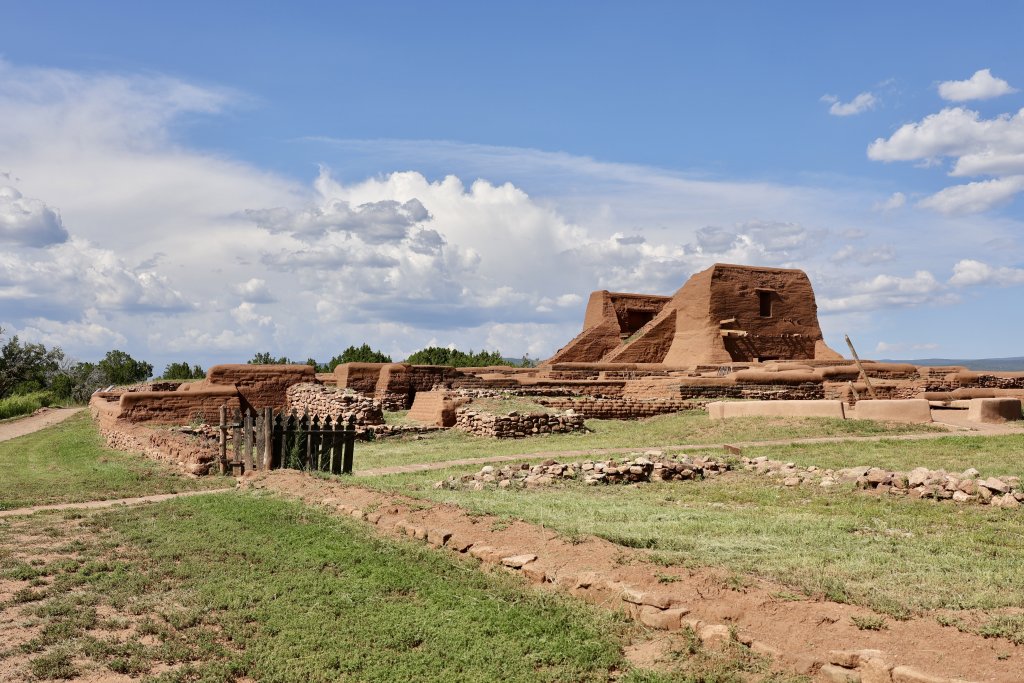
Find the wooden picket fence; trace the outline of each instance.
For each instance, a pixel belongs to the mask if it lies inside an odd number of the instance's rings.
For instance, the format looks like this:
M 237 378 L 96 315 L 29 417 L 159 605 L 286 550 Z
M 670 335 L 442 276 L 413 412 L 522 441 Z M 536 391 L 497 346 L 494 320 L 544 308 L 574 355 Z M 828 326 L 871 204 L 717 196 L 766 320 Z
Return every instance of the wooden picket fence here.
M 292 469 L 329 472 L 335 474 L 352 474 L 355 436 L 354 417 L 346 421 L 340 416 L 321 419 L 317 416 L 276 413 L 269 407 L 255 414 L 251 411 L 228 410 L 226 406 L 220 408 L 220 473 L 238 476 L 247 471 L 265 471 L 273 469 Z M 229 460 L 229 433 L 231 456 Z

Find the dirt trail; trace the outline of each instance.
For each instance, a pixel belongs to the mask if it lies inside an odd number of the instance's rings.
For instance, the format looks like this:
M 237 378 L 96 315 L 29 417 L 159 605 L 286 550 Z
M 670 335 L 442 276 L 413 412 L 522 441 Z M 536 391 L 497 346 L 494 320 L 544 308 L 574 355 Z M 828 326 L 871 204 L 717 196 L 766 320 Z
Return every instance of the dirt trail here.
M 61 408 L 47 409 L 42 412 L 21 418 L 8 421 L 0 422 L 0 442 L 26 435 L 63 421 L 86 408 L 80 407 L 74 408 Z
M 870 609 L 808 598 L 796 599 L 784 586 L 760 579 L 737 590 L 731 589 L 723 570 L 667 567 L 651 562 L 647 551 L 623 547 L 595 537 L 567 539 L 544 527 L 517 521 L 510 523 L 488 515 L 470 515 L 457 506 L 435 504 L 425 509 L 423 501 L 287 472 L 276 472 L 246 478 L 242 487 L 274 491 L 376 524 L 380 533 L 412 537 L 481 559 L 485 564 L 501 566 L 511 556 L 537 556 L 515 572 L 546 589 L 563 590 L 610 609 L 630 608 L 623 600 L 629 589 L 671 598 L 689 610 L 682 621 L 699 620 L 698 628 L 734 629 L 763 652 L 774 652 L 776 660 L 794 672 L 811 674 L 817 680 L 835 680 L 824 676 L 831 650 L 880 649 L 888 665 L 910 666 L 937 678 L 906 678 L 915 681 L 948 681 L 953 679 L 1005 683 L 1021 680 L 1020 663 L 1024 648 L 1002 639 L 987 639 L 940 626 L 932 615 L 901 622 L 889 619 L 885 631 L 859 630 L 850 618 L 873 615 Z
M 0 518 L 29 515 L 37 512 L 44 511 L 83 509 L 96 509 L 120 506 L 127 506 L 155 502 L 160 502 L 182 497 L 220 493 L 231 491 L 236 487 L 180 492 L 176 493 L 158 494 L 133 498 L 114 499 L 69 503 L 43 505 L 0 511 Z
M 686 451 L 716 449 L 725 449 L 726 443 L 705 443 L 647 447 L 556 450 L 497 456 L 488 456 L 427 463 L 418 463 L 396 466 L 364 469 L 355 471 L 355 476 L 374 476 L 444 469 L 455 466 L 485 464 L 532 459 L 565 458 L 642 452 L 646 450 L 673 451 Z M 949 431 L 891 435 L 819 437 L 794 438 L 758 441 L 730 442 L 729 447 L 747 448 L 809 444 L 821 444 L 847 442 L 876 442 L 890 440 L 903 441 L 932 440 L 951 436 L 972 437 L 1007 435 L 1024 433 L 1024 423 L 986 424 L 968 423 L 964 420 L 944 417 L 944 421 L 935 424 L 949 428 Z

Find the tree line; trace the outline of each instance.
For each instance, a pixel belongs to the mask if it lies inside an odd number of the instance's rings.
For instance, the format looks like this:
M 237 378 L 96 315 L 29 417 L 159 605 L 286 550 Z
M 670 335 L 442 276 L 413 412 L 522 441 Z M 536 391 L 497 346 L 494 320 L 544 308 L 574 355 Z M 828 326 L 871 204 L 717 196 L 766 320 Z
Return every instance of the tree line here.
M 453 367 L 484 367 L 491 366 L 534 367 L 534 362 L 526 355 L 520 360 L 505 359 L 498 350 L 491 352 L 485 351 L 475 352 L 471 350 L 467 352 L 452 348 L 432 346 L 416 351 L 403 361 L 414 365 L 433 365 Z M 251 364 L 305 364 L 314 367 L 317 372 L 332 373 L 338 365 L 352 362 L 375 363 L 393 363 L 391 356 L 372 348 L 365 343 L 358 347 L 351 346 L 325 363 L 320 363 L 311 357 L 305 361 L 293 360 L 286 356 L 276 357 L 268 352 L 257 353 L 247 362 Z
M 13 397 L 33 396 L 33 401 L 20 402 L 26 406 L 66 402 L 85 403 L 96 390 L 111 386 L 127 385 L 146 381 L 154 375 L 154 366 L 148 362 L 136 359 L 126 352 L 116 349 L 109 351 L 98 362 L 80 361 L 68 357 L 58 345 L 48 348 L 42 343 L 22 342 L 17 335 L 7 337 L 0 327 L 0 402 Z M 404 361 L 413 364 L 436 365 L 455 367 L 478 367 L 496 365 L 531 367 L 534 363 L 526 356 L 519 361 L 503 358 L 499 351 L 465 351 L 441 347 L 427 347 L 412 354 Z M 351 362 L 391 363 L 391 356 L 364 344 L 358 346 L 352 345 L 323 364 L 310 357 L 304 363 L 315 367 L 318 372 L 333 372 L 338 365 Z M 205 378 L 205 371 L 200 365 L 174 361 L 165 367 L 161 378 L 168 380 L 190 380 Z M 276 357 L 268 352 L 256 353 L 248 362 L 252 364 L 284 364 L 301 363 L 285 356 Z M 6 415 L 0 406 L 0 417 Z M 27 406 L 21 412 L 32 412 Z

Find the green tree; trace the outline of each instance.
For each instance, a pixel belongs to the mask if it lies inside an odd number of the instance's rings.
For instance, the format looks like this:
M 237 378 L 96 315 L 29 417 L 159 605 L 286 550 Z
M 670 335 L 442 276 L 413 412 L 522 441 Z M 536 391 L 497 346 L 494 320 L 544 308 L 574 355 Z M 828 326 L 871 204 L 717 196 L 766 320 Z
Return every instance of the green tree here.
M 107 379 L 96 364 L 87 362 L 75 362 L 69 361 L 62 364 L 61 368 L 51 384 L 51 391 L 58 400 L 65 401 L 69 400 L 81 403 L 86 403 L 93 392 L 108 385 Z
M 202 367 L 197 364 L 191 366 L 186 362 L 180 363 L 172 363 L 167 365 L 162 375 L 163 379 L 183 380 L 194 379 L 200 379 L 205 377 L 205 372 Z
M 147 362 L 135 360 L 128 353 L 118 350 L 112 350 L 107 353 L 103 360 L 99 361 L 97 366 L 109 384 L 118 385 L 125 385 L 143 381 L 151 377 L 153 373 L 153 365 Z
M 513 362 L 504 359 L 499 351 L 464 352 L 459 350 L 441 347 L 428 347 L 410 355 L 404 362 L 421 365 L 434 365 L 454 367 L 482 367 L 498 365 L 515 366 Z
M 361 346 L 357 347 L 353 345 L 348 347 L 340 354 L 331 358 L 325 366 L 319 366 L 322 372 L 333 372 L 335 368 L 339 365 L 352 362 L 373 363 L 391 363 L 392 359 L 390 356 L 372 348 L 365 342 Z
M 15 334 L 0 349 L 0 398 L 6 397 L 13 393 L 25 393 L 47 388 L 57 374 L 64 359 L 63 351 L 58 346 L 48 350 L 43 344 L 22 343 Z M 4 334 L 0 327 L 0 338 Z
M 248 361 L 248 364 L 272 365 L 285 364 L 294 364 L 295 362 L 285 356 L 278 358 L 274 357 L 268 352 L 260 352 L 255 354 L 253 358 Z

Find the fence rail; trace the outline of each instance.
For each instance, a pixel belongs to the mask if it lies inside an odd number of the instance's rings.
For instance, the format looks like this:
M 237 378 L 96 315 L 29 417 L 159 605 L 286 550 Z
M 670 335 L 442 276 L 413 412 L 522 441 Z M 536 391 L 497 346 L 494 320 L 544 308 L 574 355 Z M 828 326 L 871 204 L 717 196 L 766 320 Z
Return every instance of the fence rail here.
M 351 474 L 353 467 L 355 433 L 354 416 L 345 421 L 341 416 L 320 418 L 316 416 L 276 413 L 269 407 L 255 414 L 250 410 L 243 412 L 222 406 L 220 410 L 220 433 L 219 468 L 221 473 L 238 476 L 247 471 L 267 471 L 273 469 L 294 469 L 329 472 L 335 474 Z M 232 458 L 228 458 L 229 442 Z

